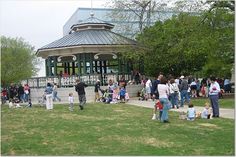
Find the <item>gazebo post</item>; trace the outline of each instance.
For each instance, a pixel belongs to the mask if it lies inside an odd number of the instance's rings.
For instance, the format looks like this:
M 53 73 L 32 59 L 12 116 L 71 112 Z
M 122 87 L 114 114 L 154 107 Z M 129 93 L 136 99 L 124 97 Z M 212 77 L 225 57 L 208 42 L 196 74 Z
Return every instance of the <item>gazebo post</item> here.
M 78 54 L 76 55 L 77 59 L 77 65 L 76 65 L 78 68 L 78 76 L 81 76 L 81 69 L 80 58 L 80 54 Z
M 47 64 L 48 68 L 47 66 L 48 70 L 48 76 L 52 76 L 52 72 L 51 61 L 51 57 L 48 57 L 47 62 Z
M 91 74 L 95 73 L 93 71 L 93 54 L 91 52 L 89 56 L 91 57 L 89 57 L 90 59 L 90 74 Z
M 83 57 L 81 57 L 83 61 L 83 75 L 86 75 L 86 55 L 85 57 L 86 54 L 85 53 L 80 55 Z
M 57 76 L 57 57 L 55 56 L 53 57 L 54 61 L 54 76 Z

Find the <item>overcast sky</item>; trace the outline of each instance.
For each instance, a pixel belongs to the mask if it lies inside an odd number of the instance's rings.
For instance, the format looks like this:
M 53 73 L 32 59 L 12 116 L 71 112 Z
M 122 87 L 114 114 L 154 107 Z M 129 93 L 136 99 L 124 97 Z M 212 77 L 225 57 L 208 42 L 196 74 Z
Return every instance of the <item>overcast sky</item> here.
M 35 50 L 60 38 L 63 36 L 63 26 L 76 10 L 79 7 L 84 7 L 91 8 L 91 0 L 0 0 L 0 34 L 9 37 L 22 37 L 27 42 L 31 45 L 35 47 Z M 105 3 L 109 0 L 92 0 L 93 2 L 92 4 L 93 8 L 105 8 Z M 40 66 L 44 68 L 39 72 L 38 76 L 45 76 L 45 70 L 43 65 Z

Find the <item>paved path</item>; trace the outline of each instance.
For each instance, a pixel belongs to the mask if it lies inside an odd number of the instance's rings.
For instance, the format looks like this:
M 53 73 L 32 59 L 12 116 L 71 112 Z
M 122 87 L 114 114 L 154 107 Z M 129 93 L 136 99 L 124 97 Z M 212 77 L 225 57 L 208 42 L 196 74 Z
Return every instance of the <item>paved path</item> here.
M 153 108 L 154 106 L 154 101 L 150 100 L 151 101 L 140 101 L 136 99 L 130 99 L 128 103 L 127 101 L 127 104 L 138 106 L 149 108 Z M 235 111 L 234 109 L 230 109 L 220 108 L 220 117 L 226 118 L 235 119 Z M 169 111 L 175 111 L 179 112 L 184 111 L 186 112 L 188 107 L 186 106 L 188 105 L 184 105 L 184 107 L 177 109 L 172 109 Z M 194 107 L 196 110 L 196 112 L 202 112 L 204 108 L 205 107 L 194 106 Z
M 127 104 L 138 106 L 149 108 L 153 108 L 154 106 L 154 101 L 150 100 L 151 101 L 140 101 L 136 98 L 131 98 Z M 233 109 L 220 108 L 220 117 L 226 118 L 235 119 L 235 110 Z M 183 108 L 175 109 L 171 109 L 171 111 L 175 111 L 179 112 L 184 111 L 186 112 L 188 107 L 187 106 L 186 104 Z M 203 107 L 195 106 L 194 107 L 196 110 L 196 112 L 201 112 L 203 111 Z M 68 104 L 68 102 L 64 102 L 65 101 L 61 102 L 54 102 L 54 104 Z M 33 104 L 38 104 L 37 102 L 33 102 Z M 93 101 L 88 101 L 88 103 L 90 103 Z M 23 105 L 28 105 L 24 103 Z

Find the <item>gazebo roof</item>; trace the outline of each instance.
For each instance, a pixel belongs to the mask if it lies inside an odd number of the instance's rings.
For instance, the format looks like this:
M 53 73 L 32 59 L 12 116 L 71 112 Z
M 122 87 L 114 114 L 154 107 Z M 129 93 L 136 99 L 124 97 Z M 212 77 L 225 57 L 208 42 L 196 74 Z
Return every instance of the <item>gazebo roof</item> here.
M 46 49 L 50 49 L 66 47 L 89 45 L 136 45 L 136 41 L 129 39 L 113 32 L 108 30 L 96 30 L 88 29 L 90 30 L 85 30 L 73 33 L 63 37 L 37 50 L 40 51 Z
M 65 36 L 43 47 L 38 49 L 36 54 L 40 57 L 46 58 L 49 56 L 53 56 L 66 54 L 73 53 L 82 53 L 93 52 L 95 53 L 104 51 L 108 52 L 112 51 L 113 52 L 117 51 L 123 46 L 133 46 L 137 45 L 137 42 L 133 40 L 113 32 L 110 30 L 114 25 L 107 23 L 96 18 L 91 15 L 91 17 L 87 19 L 80 23 L 74 25 L 70 28 L 72 29 L 71 34 Z M 99 46 L 99 51 L 95 48 Z M 69 48 L 70 52 L 67 52 Z

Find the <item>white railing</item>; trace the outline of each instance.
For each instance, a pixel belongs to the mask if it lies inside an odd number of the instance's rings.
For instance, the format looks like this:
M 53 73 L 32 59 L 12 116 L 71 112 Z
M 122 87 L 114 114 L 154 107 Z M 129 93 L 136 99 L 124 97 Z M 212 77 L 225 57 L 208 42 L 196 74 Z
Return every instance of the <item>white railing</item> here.
M 130 74 L 102 74 L 104 75 L 99 74 L 95 74 L 93 75 L 74 76 L 62 77 L 58 76 L 46 77 L 39 77 L 31 78 L 22 81 L 23 84 L 27 84 L 32 88 L 42 88 L 46 87 L 47 83 L 56 83 L 61 87 L 71 87 L 75 85 L 76 83 L 76 79 L 78 79 L 78 78 L 83 82 L 88 85 L 95 85 L 96 81 L 99 80 L 101 81 L 101 85 L 107 85 L 109 80 L 112 79 L 113 81 L 117 81 L 121 79 L 122 76 L 125 76 L 125 79 L 127 82 L 132 79 Z

